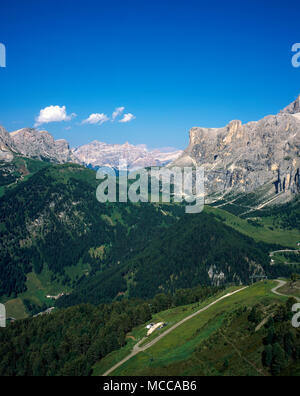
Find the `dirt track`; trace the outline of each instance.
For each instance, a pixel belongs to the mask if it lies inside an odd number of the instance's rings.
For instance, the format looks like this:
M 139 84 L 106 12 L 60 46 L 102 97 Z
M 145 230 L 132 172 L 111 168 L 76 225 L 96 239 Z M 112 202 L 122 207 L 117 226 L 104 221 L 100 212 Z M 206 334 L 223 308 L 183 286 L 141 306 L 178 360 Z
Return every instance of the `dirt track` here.
M 300 301 L 300 299 L 297 297 L 293 296 L 289 296 L 278 292 L 277 290 L 281 288 L 282 287 L 287 284 L 287 282 L 282 280 L 275 280 L 280 283 L 279 284 L 279 285 L 272 289 L 272 292 L 277 295 L 285 297 L 291 297 L 295 298 L 299 303 Z

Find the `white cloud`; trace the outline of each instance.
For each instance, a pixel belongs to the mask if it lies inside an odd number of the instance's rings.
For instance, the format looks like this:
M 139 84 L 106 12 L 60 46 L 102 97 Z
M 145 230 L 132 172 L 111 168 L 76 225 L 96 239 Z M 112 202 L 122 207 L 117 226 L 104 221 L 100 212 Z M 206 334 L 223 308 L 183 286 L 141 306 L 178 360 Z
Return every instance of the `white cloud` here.
M 91 114 L 87 119 L 82 122 L 82 124 L 93 124 L 91 125 L 99 124 L 99 125 L 103 124 L 103 123 L 108 121 L 110 119 L 104 113 L 98 114 L 100 113 L 93 113 L 95 114 Z
M 135 119 L 136 118 L 133 114 L 129 113 L 123 115 L 125 116 L 118 122 L 122 123 L 126 123 L 131 121 Z
M 113 121 L 124 112 L 125 108 L 126 107 L 120 107 L 116 108 L 112 115 L 112 121 Z
M 67 115 L 66 108 L 66 106 L 55 106 L 51 105 L 41 110 L 39 116 L 34 120 L 36 121 L 35 125 L 36 127 L 42 124 L 54 122 L 69 121 L 74 117 L 77 115 L 75 114 Z

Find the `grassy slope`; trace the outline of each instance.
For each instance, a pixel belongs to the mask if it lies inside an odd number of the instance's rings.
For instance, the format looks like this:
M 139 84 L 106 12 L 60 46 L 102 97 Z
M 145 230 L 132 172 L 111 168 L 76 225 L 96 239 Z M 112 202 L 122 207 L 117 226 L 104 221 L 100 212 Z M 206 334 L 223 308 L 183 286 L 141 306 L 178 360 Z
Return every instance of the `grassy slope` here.
M 23 293 L 19 294 L 17 298 L 8 299 L 4 297 L 0 298 L 0 302 L 5 304 L 8 316 L 17 319 L 23 319 L 29 316 L 25 306 L 23 302 L 25 299 L 36 305 L 41 306 L 45 304 L 49 307 L 54 306 L 54 301 L 46 298 L 46 295 L 50 295 L 54 296 L 62 293 L 68 293 L 72 291 L 71 287 L 67 285 L 63 285 L 59 279 L 51 280 L 52 273 L 46 268 L 39 275 L 34 272 L 27 274 L 27 279 L 26 284 L 27 290 Z M 87 265 L 85 265 L 80 262 L 76 266 L 66 267 L 65 272 L 71 277 L 71 281 L 75 280 L 76 276 L 80 276 L 86 273 L 89 269 Z
M 193 353 L 198 346 L 221 328 L 226 317 L 229 313 L 241 307 L 251 307 L 262 301 L 267 304 L 284 299 L 271 293 L 271 289 L 278 283 L 270 281 L 266 283 L 258 283 L 239 293 L 217 304 L 201 314 L 185 323 L 148 350 L 139 354 L 126 363 L 115 371 L 112 375 L 171 375 L 168 370 L 170 365 L 185 361 L 192 357 Z M 135 336 L 136 341 L 130 340 L 126 346 L 119 351 L 115 351 L 99 362 L 94 367 L 94 371 L 93 375 L 101 375 L 120 360 L 128 355 L 136 342 L 146 335 L 145 325 L 143 325 L 133 331 L 130 335 Z M 218 298 L 218 296 L 209 299 L 200 305 L 194 304 L 184 307 L 179 307 L 153 315 L 153 322 L 163 321 L 169 324 L 164 330 L 171 326 L 192 313 L 207 305 Z M 176 370 L 171 374 L 176 375 L 193 375 L 188 371 L 183 373 L 181 368 L 178 372 Z M 148 339 L 150 341 L 162 333 L 158 332 Z M 221 294 L 226 294 L 234 289 L 230 288 Z M 190 368 L 196 365 L 187 363 Z
M 93 375 L 97 376 L 101 375 L 114 365 L 127 356 L 131 351 L 134 345 L 143 338 L 146 337 L 147 333 L 146 324 L 153 323 L 163 322 L 167 324 L 167 326 L 160 330 L 158 330 L 150 336 L 140 345 L 143 346 L 157 337 L 174 325 L 186 317 L 196 312 L 217 299 L 226 294 L 240 288 L 236 286 L 228 288 L 224 291 L 215 296 L 211 297 L 202 303 L 196 303 L 185 306 L 181 306 L 161 312 L 154 314 L 151 320 L 135 329 L 130 333 L 128 335 L 128 341 L 125 347 L 111 353 L 95 365 Z M 135 337 L 135 341 L 130 338 Z
M 259 227 L 250 224 L 247 220 L 241 218 L 224 210 L 207 206 L 206 210 L 216 215 L 229 226 L 242 233 L 251 237 L 256 241 L 261 241 L 272 244 L 278 244 L 282 246 L 292 248 L 296 248 L 297 244 L 300 240 L 300 234 L 299 230 L 294 229 L 290 230 L 279 228 L 274 227 L 272 221 L 272 217 L 267 217 L 258 219 L 259 223 L 263 226 Z
M 20 319 L 24 319 L 28 317 L 25 307 L 21 298 L 15 298 L 6 302 L 5 304 L 7 316 L 9 318 Z
M 27 274 L 27 278 L 26 285 L 27 289 L 26 292 L 19 294 L 17 298 L 12 299 L 8 300 L 3 297 L 0 302 L 5 303 L 8 316 L 17 319 L 23 319 L 29 316 L 23 303 L 24 299 L 29 300 L 30 302 L 40 306 L 43 304 L 47 304 L 48 307 L 53 306 L 53 301 L 46 298 L 46 294 L 56 295 L 62 292 L 68 292 L 66 286 L 63 286 L 57 282 L 50 282 L 50 274 L 48 271 L 44 271 L 38 275 L 33 272 Z
M 279 291 L 283 294 L 300 298 L 300 280 L 295 281 L 297 282 L 293 282 L 289 281 L 285 286 L 281 287 Z
M 32 176 L 39 171 L 52 165 L 50 163 L 23 157 L 21 156 L 15 156 L 12 162 L 7 164 L 4 163 L 0 164 L 0 173 L 2 168 L 8 168 L 10 176 L 11 182 L 5 182 L 5 177 L 2 181 L 0 192 L 0 197 L 5 194 L 6 189 L 13 188 L 19 183 L 26 181 Z
M 208 357 L 204 355 L 197 364 L 197 359 L 194 355 L 195 350 L 205 341 L 215 334 L 223 325 L 229 314 L 239 308 L 251 307 L 261 302 L 268 305 L 277 301 L 284 299 L 271 293 L 271 289 L 275 286 L 275 282 L 270 281 L 256 284 L 241 292 L 217 304 L 201 314 L 185 323 L 145 352 L 140 353 L 115 371 L 113 375 L 119 375 L 123 376 L 130 375 L 198 375 L 202 374 L 211 375 L 216 374 L 216 369 L 220 375 L 218 364 L 229 358 L 232 367 L 241 370 L 243 366 L 247 375 L 249 372 L 249 365 L 244 362 L 237 353 L 232 351 L 232 346 L 228 347 L 228 342 L 222 340 L 223 347 L 216 342 L 216 351 L 210 351 L 208 355 L 211 357 L 209 365 L 205 363 Z M 94 374 L 101 375 L 108 368 L 109 364 L 120 360 L 125 355 L 125 349 L 110 355 L 97 364 L 96 363 Z M 261 350 L 257 350 L 251 358 L 253 362 L 261 369 L 261 365 L 260 358 Z M 254 344 L 252 350 L 261 340 L 261 336 L 258 334 L 258 340 L 250 340 Z M 250 366 L 251 374 L 258 374 L 258 372 Z M 157 319 L 165 317 L 166 313 L 162 313 L 158 315 Z M 186 315 L 188 316 L 192 308 L 187 308 Z M 238 329 L 242 327 L 235 324 L 237 327 L 235 336 L 237 337 Z M 172 312 L 168 312 L 168 317 L 172 316 Z M 236 337 L 237 344 L 241 341 Z M 209 305 L 208 301 L 203 305 Z M 214 357 L 215 352 L 219 353 Z M 130 350 L 128 345 L 126 350 Z

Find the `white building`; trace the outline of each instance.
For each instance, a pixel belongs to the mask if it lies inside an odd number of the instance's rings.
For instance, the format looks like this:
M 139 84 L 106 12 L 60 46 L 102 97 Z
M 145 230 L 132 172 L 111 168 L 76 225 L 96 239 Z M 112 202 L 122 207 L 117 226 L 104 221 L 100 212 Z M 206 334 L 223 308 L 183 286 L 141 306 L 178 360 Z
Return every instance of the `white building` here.
M 162 322 L 155 324 L 148 330 L 147 336 L 150 336 L 154 331 L 163 327 L 164 325 L 164 323 Z

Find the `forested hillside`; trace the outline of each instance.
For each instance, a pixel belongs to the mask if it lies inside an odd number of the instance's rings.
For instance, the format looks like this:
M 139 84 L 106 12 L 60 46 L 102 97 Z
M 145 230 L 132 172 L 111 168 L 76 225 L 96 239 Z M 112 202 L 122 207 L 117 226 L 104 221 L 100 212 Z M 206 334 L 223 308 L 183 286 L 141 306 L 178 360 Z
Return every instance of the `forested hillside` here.
M 107 301 L 107 297 L 113 298 L 123 293 L 130 297 L 149 298 L 160 292 L 172 293 L 179 288 L 193 287 L 199 284 L 204 285 L 222 285 L 230 283 L 242 284 L 250 282 L 251 275 L 267 275 L 275 277 L 279 274 L 284 275 L 289 275 L 293 269 L 283 266 L 270 266 L 269 251 L 276 250 L 278 246 L 259 243 L 223 224 L 212 214 L 203 213 L 195 215 L 185 215 L 167 230 L 158 232 L 155 238 L 139 253 L 125 261 L 124 265 L 118 265 L 97 275 L 82 280 L 72 294 L 59 299 L 58 306 L 63 307 L 84 302 L 97 303 Z
M 26 291 L 29 272 L 33 278 L 47 271 L 48 282 L 61 285 L 56 291 L 72 293 L 62 297 L 56 304 L 61 307 L 84 303 L 100 304 L 124 298 L 151 298 L 159 292 L 173 293 L 177 289 L 205 285 L 218 285 L 248 283 L 253 275 L 288 276 L 296 269 L 283 265 L 270 266 L 269 252 L 280 248 L 280 237 L 276 244 L 268 245 L 243 234 L 243 225 L 235 227 L 240 218 L 231 219 L 230 227 L 224 224 L 219 211 L 211 208 L 203 213 L 195 215 L 185 215 L 183 206 L 172 204 L 167 205 L 110 203 L 102 204 L 96 200 L 97 182 L 95 172 L 75 164 L 56 165 L 18 158 L 17 165 L 27 174 L 6 189 L 5 193 L 0 199 L 0 236 L 1 240 L 0 263 L 1 276 L 0 283 L 0 297 L 12 298 Z M 287 205 L 285 223 L 275 220 L 279 225 L 295 228 L 297 224 L 297 213 L 299 200 Z M 33 301 L 30 296 L 22 297 L 29 313 L 36 313 L 44 306 L 46 293 L 42 296 L 40 290 L 38 299 Z M 281 213 L 275 208 L 265 212 L 276 219 Z M 249 219 L 247 224 L 255 230 L 257 221 Z M 265 227 L 266 234 L 271 227 Z
M 288 230 L 292 229 L 296 229 L 300 232 L 300 199 L 297 195 L 294 200 L 290 202 L 283 205 L 278 205 L 273 207 L 269 207 L 265 208 L 261 211 L 252 212 L 247 214 L 248 217 L 269 217 L 273 218 L 273 226 L 279 226 L 284 229 Z
M 178 306 L 203 301 L 221 290 L 217 288 L 199 288 L 184 290 L 179 290 L 173 295 L 158 295 L 152 301 L 132 300 L 127 300 L 110 304 L 96 306 L 85 304 L 58 311 L 52 314 L 28 319 L 10 324 L 6 329 L 0 329 L 0 376 L 8 375 L 13 376 L 52 376 L 56 375 L 71 376 L 83 376 L 92 374 L 92 365 L 111 352 L 120 348 L 126 344 L 126 336 L 134 327 L 142 325 L 152 319 L 152 314 Z
M 80 261 L 88 265 L 91 274 L 122 262 L 144 247 L 148 240 L 160 230 L 174 223 L 183 212 L 183 208 L 176 206 L 161 207 L 143 204 L 132 205 L 116 204 L 100 204 L 96 199 L 96 181 L 95 172 L 80 166 L 68 164 L 48 167 L 39 171 L 27 180 L 7 190 L 5 194 L 0 200 L 0 237 L 1 241 L 0 262 L 1 277 L 0 282 L 0 295 L 15 295 L 25 290 L 26 274 L 34 270 L 38 274 L 46 267 L 54 274 L 68 281 L 65 272 L 66 267 L 76 266 Z

